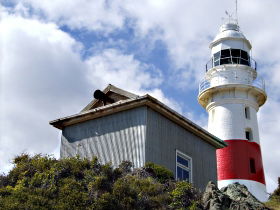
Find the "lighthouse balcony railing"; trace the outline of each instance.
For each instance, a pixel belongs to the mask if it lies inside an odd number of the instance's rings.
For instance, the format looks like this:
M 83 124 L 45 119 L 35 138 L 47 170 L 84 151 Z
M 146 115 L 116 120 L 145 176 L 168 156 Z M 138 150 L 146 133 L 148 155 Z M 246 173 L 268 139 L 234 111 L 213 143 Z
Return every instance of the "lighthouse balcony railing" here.
M 211 83 L 209 80 L 205 79 L 200 82 L 199 87 L 199 94 L 207 89 L 218 86 L 223 85 L 229 85 L 236 84 L 247 85 L 255 87 L 264 91 L 265 93 L 265 81 L 260 77 L 257 78 L 251 82 L 241 83 L 240 81 L 233 82 L 235 81 L 227 82 L 226 82 L 223 80 L 222 79 L 217 81 L 217 79 L 215 82 Z
M 212 58 L 207 62 L 205 68 L 206 66 L 206 72 L 216 66 L 224 65 L 229 64 L 235 65 L 233 64 L 242 65 L 250 66 L 252 69 L 257 70 L 257 63 L 254 59 L 250 58 L 247 60 L 240 57 L 225 57 L 223 58 L 219 58 L 216 60 L 215 60 Z

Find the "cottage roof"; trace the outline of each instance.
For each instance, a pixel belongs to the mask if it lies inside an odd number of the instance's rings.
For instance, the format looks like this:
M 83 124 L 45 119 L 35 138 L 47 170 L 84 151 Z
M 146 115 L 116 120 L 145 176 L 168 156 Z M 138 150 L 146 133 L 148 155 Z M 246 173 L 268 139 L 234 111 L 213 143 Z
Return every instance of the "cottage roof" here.
M 226 143 L 210 133 L 204 129 L 178 113 L 161 102 L 155 98 L 147 94 L 143 96 L 138 96 L 132 93 L 123 90 L 112 85 L 108 85 L 103 92 L 108 96 L 114 98 L 115 102 L 113 103 L 104 105 L 99 101 L 95 99 L 90 102 L 80 113 L 50 121 L 50 124 L 59 129 L 62 129 L 68 126 L 79 123 L 109 115 L 119 112 L 143 106 L 146 106 L 161 114 L 170 120 L 176 123 L 182 127 L 200 137 L 204 140 L 212 145 L 216 148 L 222 148 L 226 146 Z

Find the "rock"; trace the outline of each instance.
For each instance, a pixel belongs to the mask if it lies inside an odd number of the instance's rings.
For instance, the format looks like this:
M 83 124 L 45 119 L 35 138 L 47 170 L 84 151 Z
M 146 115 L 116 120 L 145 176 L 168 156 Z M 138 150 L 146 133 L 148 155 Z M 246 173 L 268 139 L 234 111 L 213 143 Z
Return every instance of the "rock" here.
M 224 210 L 229 209 L 231 203 L 231 199 L 226 195 L 221 192 L 214 183 L 210 181 L 207 185 L 205 192 L 203 195 L 202 200 L 203 206 L 205 209 L 216 210 Z
M 220 190 L 217 187 L 211 180 L 207 185 L 205 191 L 203 195 L 202 201 L 204 209 L 217 210 L 264 210 L 268 209 L 249 192 L 246 186 L 238 183 L 231 184 L 226 187 L 225 187 Z

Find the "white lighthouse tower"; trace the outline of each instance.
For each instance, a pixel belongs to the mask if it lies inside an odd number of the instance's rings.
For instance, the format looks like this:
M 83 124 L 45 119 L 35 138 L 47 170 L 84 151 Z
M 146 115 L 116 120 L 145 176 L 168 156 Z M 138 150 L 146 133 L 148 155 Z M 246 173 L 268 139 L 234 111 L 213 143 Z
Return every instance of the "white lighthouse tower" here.
M 235 182 L 246 185 L 250 192 L 261 201 L 267 200 L 264 172 L 263 168 L 258 128 L 257 113 L 260 107 L 265 103 L 267 96 L 265 92 L 265 86 L 263 80 L 257 77 L 257 64 L 250 55 L 252 46 L 240 30 L 238 24 L 229 22 L 220 26 L 220 31 L 214 40 L 210 43 L 211 55 L 211 60 L 207 63 L 206 68 L 205 79 L 200 85 L 198 100 L 201 105 L 206 109 L 209 114 L 208 125 L 209 132 L 224 140 L 229 145 L 225 148 L 217 150 L 218 187 L 221 188 Z

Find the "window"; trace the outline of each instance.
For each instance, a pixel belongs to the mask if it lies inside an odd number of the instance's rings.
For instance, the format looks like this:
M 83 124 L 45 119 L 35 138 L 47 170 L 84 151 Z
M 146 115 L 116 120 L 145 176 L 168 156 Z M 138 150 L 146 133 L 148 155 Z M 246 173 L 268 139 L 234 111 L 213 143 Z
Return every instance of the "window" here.
M 241 58 L 245 60 L 248 60 L 249 58 L 248 53 L 245 51 L 241 50 Z
M 247 130 L 246 128 L 245 135 L 246 139 L 250 141 L 251 139 L 252 141 L 252 132 L 250 128 L 248 128 Z
M 176 153 L 176 179 L 179 180 L 184 180 L 190 182 L 192 182 L 191 177 L 192 179 L 191 175 L 192 159 L 186 155 L 181 152 L 177 150 Z
M 252 158 L 250 158 L 250 172 L 252 173 L 256 173 L 255 160 Z
M 220 52 L 215 53 L 213 57 L 215 58 L 213 58 L 214 64 L 214 66 L 216 66 L 220 65 L 220 53 L 222 52 L 218 51 Z
M 238 49 L 231 49 L 231 53 L 232 57 L 240 57 L 240 50 Z
M 225 49 L 227 50 L 221 50 L 221 58 L 225 58 L 230 57 L 230 49 Z
M 245 107 L 245 117 L 246 119 L 250 119 L 250 111 L 249 107 Z
M 220 51 L 214 54 L 214 59 L 215 61 L 219 59 L 220 59 Z
M 250 66 L 250 58 L 247 52 L 243 50 L 237 49 L 224 49 L 214 54 L 213 57 L 214 66 L 216 66 L 226 64 L 240 64 Z

